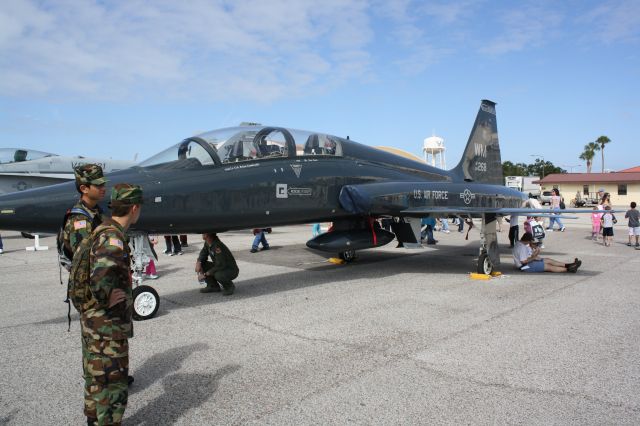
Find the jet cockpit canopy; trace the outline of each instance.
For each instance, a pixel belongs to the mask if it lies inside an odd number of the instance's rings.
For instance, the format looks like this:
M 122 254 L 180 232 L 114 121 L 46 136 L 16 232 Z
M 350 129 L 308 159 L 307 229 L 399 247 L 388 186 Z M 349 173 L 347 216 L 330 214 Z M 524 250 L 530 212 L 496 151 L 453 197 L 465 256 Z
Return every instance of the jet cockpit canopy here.
M 50 153 L 35 150 L 31 150 L 19 148 L 0 148 L 0 164 L 13 163 L 17 162 L 28 161 L 58 155 Z
M 182 160 L 183 167 L 206 166 L 282 157 L 311 156 L 341 156 L 343 139 L 329 135 L 300 130 L 266 126 L 240 126 L 211 131 L 189 138 L 153 156 L 139 164 L 142 168 Z

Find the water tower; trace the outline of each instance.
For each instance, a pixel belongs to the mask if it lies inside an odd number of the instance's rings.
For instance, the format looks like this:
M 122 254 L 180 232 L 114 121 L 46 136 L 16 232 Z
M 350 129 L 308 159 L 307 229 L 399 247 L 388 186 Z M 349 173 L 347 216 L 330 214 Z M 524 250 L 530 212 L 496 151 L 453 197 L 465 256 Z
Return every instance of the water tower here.
M 444 140 L 443 138 L 434 135 L 424 139 L 423 148 L 424 158 L 426 163 L 431 165 L 442 169 L 446 169 L 445 151 Z

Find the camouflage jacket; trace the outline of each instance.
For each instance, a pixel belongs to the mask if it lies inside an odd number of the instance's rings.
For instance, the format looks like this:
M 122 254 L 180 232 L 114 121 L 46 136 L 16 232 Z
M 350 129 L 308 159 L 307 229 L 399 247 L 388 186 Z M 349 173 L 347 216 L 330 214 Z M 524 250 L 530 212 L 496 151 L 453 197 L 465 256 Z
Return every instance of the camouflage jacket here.
M 82 332 L 84 336 L 99 340 L 122 340 L 133 336 L 132 315 L 133 311 L 132 288 L 130 265 L 131 256 L 127 239 L 121 226 L 110 218 L 105 218 L 101 228 L 109 225 L 109 229 L 103 230 L 91 247 L 90 260 L 90 287 L 91 297 L 83 306 L 81 317 Z M 122 289 L 126 295 L 126 300 L 110 308 L 108 307 L 110 294 L 113 289 Z
M 96 206 L 93 210 L 86 206 L 85 206 L 81 199 L 72 207 L 86 211 L 91 218 L 79 213 L 71 214 L 65 224 L 63 231 L 63 243 L 65 247 L 70 253 L 74 253 L 81 242 L 92 233 L 94 222 L 96 227 L 102 222 L 102 212 L 99 206 Z
M 211 247 L 206 241 L 198 257 L 198 261 L 202 264 L 208 260 L 209 255 L 213 261 L 214 266 L 208 270 L 203 272 L 207 275 L 211 275 L 217 271 L 228 270 L 240 271 L 232 254 L 225 244 L 221 242 L 218 238 L 215 238 L 211 245 Z

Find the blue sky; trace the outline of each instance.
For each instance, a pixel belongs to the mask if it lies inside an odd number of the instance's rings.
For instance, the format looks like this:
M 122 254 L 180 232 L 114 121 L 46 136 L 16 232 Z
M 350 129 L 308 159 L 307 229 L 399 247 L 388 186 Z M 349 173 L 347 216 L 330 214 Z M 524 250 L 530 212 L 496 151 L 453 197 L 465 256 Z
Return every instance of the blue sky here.
M 420 155 L 423 139 L 434 132 L 445 139 L 448 167 L 453 167 L 461 155 L 481 99 L 496 101 L 503 161 L 534 162 L 533 154 L 543 154 L 545 159 L 575 171 L 586 171 L 578 157 L 586 143 L 606 134 L 613 142 L 605 148 L 605 168 L 615 170 L 640 165 L 640 1 L 450 1 L 270 0 L 207 1 L 141 0 L 115 1 L 68 0 L 46 1 L 15 0 L 0 2 L 0 147 L 24 147 L 68 155 L 103 156 L 122 159 L 143 159 L 193 134 L 248 121 L 342 135 L 366 144 L 393 146 Z M 601 169 L 599 153 L 594 162 L 594 172 Z

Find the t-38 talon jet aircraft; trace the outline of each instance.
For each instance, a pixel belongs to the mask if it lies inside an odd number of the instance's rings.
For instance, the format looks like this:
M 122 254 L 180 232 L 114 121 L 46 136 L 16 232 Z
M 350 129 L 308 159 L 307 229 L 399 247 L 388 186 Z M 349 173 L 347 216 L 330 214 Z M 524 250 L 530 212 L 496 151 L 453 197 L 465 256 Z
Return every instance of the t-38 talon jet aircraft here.
M 499 261 L 495 223 L 496 216 L 515 213 L 530 214 L 535 210 L 520 208 L 527 197 L 522 193 L 504 186 L 494 103 L 483 99 L 461 161 L 454 169 L 446 171 L 349 140 L 325 134 L 266 126 L 248 126 L 222 129 L 191 137 L 131 168 L 107 175 L 110 185 L 120 182 L 141 184 L 144 190 L 144 210 L 135 230 L 159 234 L 195 233 L 307 223 L 334 222 L 333 231 L 314 238 L 306 243 L 309 248 L 338 253 L 347 260 L 352 259 L 356 250 L 382 246 L 396 237 L 406 244 L 420 244 L 420 218 L 432 215 L 442 216 L 457 215 L 482 219 L 479 269 L 488 274 Z M 0 196 L 0 229 L 33 232 L 56 232 L 65 212 L 78 198 L 73 182 Z M 374 218 L 397 217 L 392 233 L 375 226 Z

